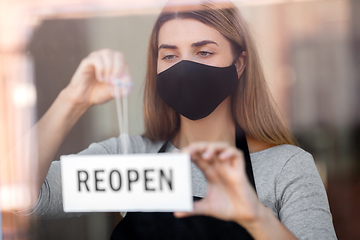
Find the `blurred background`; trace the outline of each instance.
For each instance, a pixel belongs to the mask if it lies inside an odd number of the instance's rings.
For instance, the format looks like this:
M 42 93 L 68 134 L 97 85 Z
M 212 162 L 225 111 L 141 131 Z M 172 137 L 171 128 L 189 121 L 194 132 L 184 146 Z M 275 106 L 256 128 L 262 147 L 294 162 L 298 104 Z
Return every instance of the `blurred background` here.
M 36 163 L 29 158 L 30 147 L 15 145 L 47 110 L 60 92 L 69 82 L 80 61 L 91 52 L 103 48 L 110 48 L 123 52 L 130 66 L 134 87 L 129 99 L 130 119 L 130 135 L 143 133 L 142 98 L 146 66 L 147 45 L 151 30 L 157 15 L 166 0 L 136 0 L 132 1 L 88 0 L 0 0 L 0 200 L 1 218 L 0 239 L 109 239 L 112 230 L 119 220 L 119 215 L 114 213 L 96 213 L 77 218 L 48 220 L 37 218 L 20 217 L 8 212 L 29 207 L 29 202 L 34 197 L 32 185 L 36 180 Z M 255 36 L 269 86 L 278 106 L 302 148 L 312 153 L 327 190 L 336 232 L 339 239 L 360 239 L 360 24 L 360 0 L 239 0 L 234 2 L 251 25 Z M 115 103 L 111 101 L 103 105 L 94 107 L 84 114 L 63 143 L 54 160 L 58 160 L 61 155 L 79 152 L 93 142 L 98 142 L 119 134 L 117 124 Z

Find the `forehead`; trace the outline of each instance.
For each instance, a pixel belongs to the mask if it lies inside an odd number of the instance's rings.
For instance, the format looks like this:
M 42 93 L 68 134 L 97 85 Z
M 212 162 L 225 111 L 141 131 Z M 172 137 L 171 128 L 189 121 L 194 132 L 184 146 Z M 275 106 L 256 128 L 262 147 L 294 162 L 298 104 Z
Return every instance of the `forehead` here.
M 228 43 L 227 39 L 219 32 L 215 29 L 197 20 L 193 19 L 174 19 L 168 21 L 162 25 L 159 31 L 158 40 L 158 47 L 162 44 L 178 45 L 187 44 L 192 44 L 192 43 L 204 40 L 211 40 L 217 42 L 219 45 Z

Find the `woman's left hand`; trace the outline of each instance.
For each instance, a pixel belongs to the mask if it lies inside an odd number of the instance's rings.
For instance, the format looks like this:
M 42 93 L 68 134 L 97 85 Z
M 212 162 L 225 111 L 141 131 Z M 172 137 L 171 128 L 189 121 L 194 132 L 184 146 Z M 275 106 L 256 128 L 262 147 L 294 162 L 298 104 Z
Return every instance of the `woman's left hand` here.
M 234 221 L 244 226 L 256 221 L 263 206 L 258 199 L 254 189 L 251 185 L 246 174 L 244 157 L 242 152 L 226 143 L 220 142 L 211 143 L 209 142 L 194 143 L 183 149 L 183 152 L 189 153 L 192 160 L 203 172 L 207 180 L 208 186 L 207 194 L 205 198 L 194 203 L 194 207 L 193 212 L 176 212 L 175 217 L 185 217 L 195 215 L 205 215 L 228 221 Z

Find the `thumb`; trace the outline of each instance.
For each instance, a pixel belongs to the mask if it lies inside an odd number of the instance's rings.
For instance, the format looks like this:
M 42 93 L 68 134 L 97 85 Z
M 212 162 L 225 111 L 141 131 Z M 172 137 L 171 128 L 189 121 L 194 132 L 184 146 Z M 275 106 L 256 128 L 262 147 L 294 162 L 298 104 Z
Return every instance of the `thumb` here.
M 177 218 L 181 218 L 200 215 L 205 215 L 207 214 L 206 201 L 205 199 L 202 200 L 200 200 L 193 203 L 193 211 L 191 212 L 174 212 L 174 216 Z

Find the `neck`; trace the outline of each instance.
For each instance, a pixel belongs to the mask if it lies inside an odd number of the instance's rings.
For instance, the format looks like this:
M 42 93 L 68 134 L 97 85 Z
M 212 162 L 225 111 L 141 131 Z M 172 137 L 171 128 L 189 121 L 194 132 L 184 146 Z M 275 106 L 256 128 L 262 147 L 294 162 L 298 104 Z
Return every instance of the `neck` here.
M 196 121 L 190 120 L 182 116 L 180 118 L 180 128 L 178 132 L 172 140 L 173 145 L 180 149 L 188 145 L 193 142 L 200 141 L 224 141 L 229 143 L 230 145 L 235 146 L 235 124 L 230 111 L 229 101 L 225 101 L 218 106 L 213 113 L 206 117 L 202 119 Z

